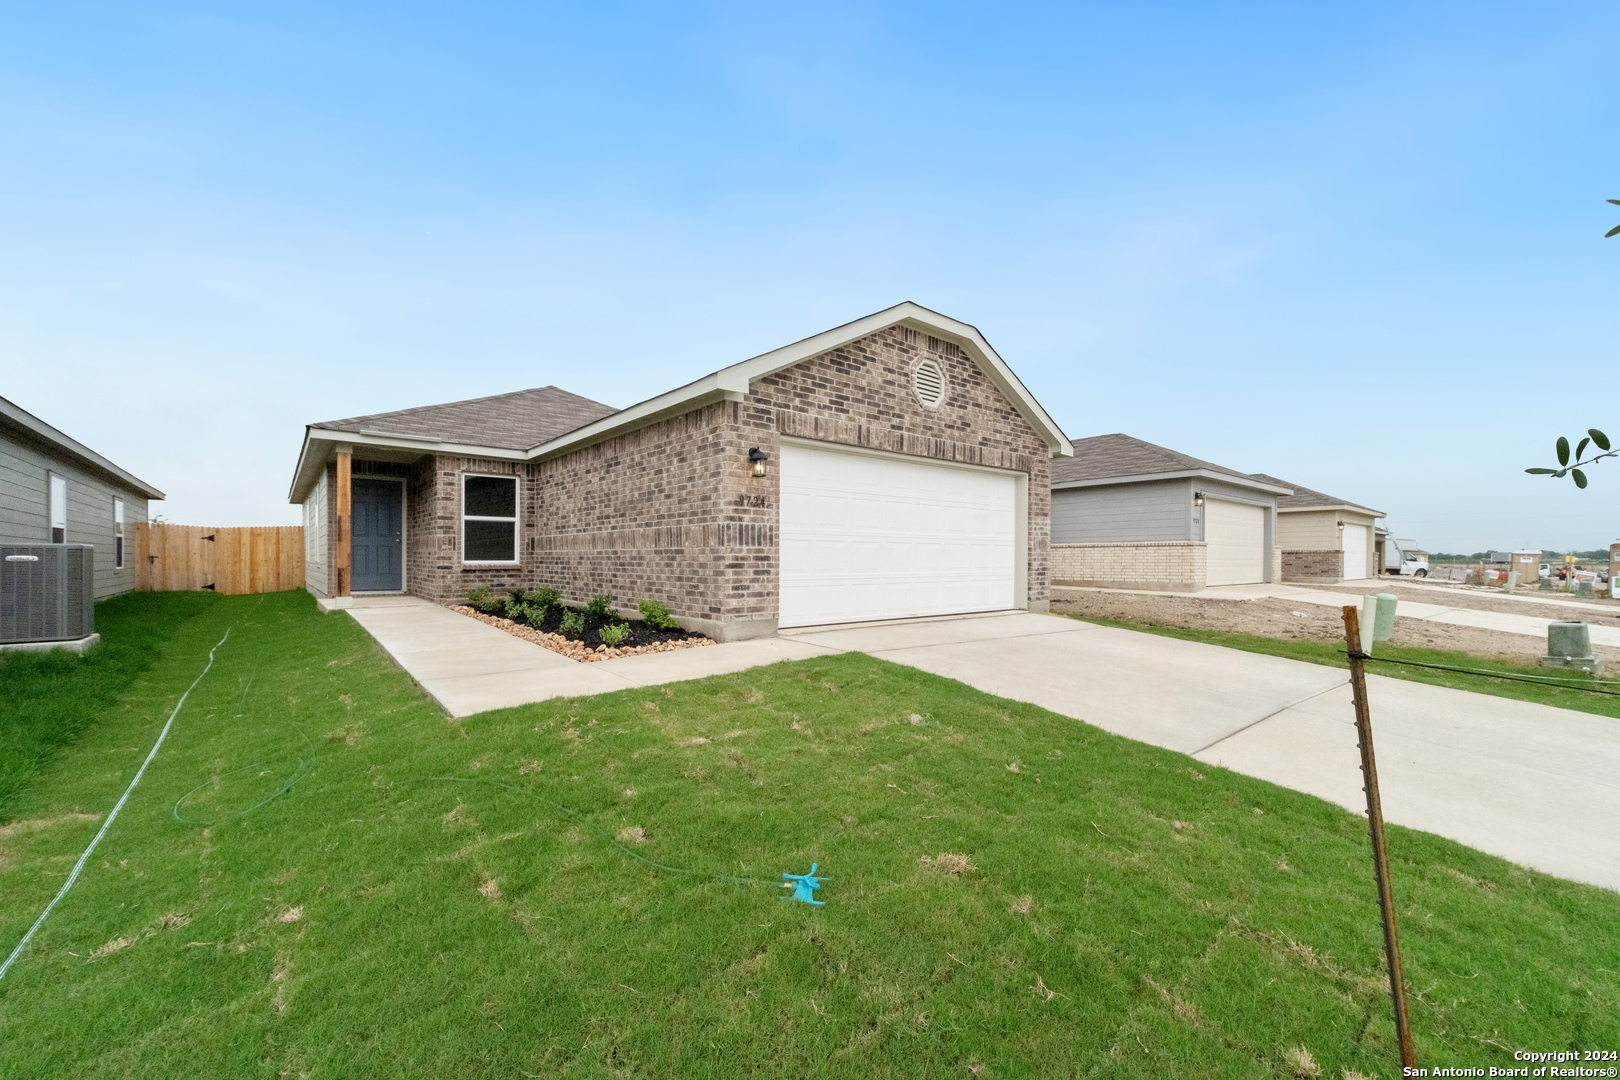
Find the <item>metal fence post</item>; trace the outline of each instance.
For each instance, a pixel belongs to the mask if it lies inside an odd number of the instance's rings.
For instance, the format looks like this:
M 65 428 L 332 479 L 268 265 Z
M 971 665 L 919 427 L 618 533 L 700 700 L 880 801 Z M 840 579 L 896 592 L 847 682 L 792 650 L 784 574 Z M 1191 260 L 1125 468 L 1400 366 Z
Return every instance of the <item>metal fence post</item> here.
M 1415 1054 L 1410 1027 L 1382 815 L 1365 678 L 1364 662 L 1367 657 L 1361 650 L 1358 610 L 1354 605 L 1345 605 L 1343 611 L 1357 729 L 1364 781 L 1378 897 L 1381 910 L 1395 1023 L 1402 1065 L 1415 1068 Z

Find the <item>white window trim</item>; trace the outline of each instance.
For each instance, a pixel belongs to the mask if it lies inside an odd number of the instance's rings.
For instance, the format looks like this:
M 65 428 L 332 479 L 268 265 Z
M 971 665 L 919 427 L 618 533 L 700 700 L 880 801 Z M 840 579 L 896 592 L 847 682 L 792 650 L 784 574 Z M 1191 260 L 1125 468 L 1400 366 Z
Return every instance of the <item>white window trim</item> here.
M 115 569 L 125 569 L 125 503 L 121 498 L 113 497 L 113 525 Z
M 465 566 L 490 566 L 509 567 L 521 565 L 521 540 L 518 522 L 521 515 L 521 478 L 513 474 L 491 474 L 463 472 L 460 479 L 461 529 L 461 563 Z M 513 558 L 509 560 L 473 560 L 466 558 L 467 549 L 466 526 L 467 521 L 492 521 L 511 522 L 513 526 Z M 466 503 L 465 486 L 467 480 L 472 478 L 487 478 L 509 480 L 514 484 L 514 517 L 504 517 L 481 515 L 470 515 L 465 512 Z
M 54 472 L 47 472 L 47 526 L 49 543 L 67 542 L 67 507 L 68 495 L 66 478 Z M 61 542 L 56 540 L 55 532 L 59 527 L 63 534 Z M 61 499 L 57 498 L 58 485 L 60 485 Z

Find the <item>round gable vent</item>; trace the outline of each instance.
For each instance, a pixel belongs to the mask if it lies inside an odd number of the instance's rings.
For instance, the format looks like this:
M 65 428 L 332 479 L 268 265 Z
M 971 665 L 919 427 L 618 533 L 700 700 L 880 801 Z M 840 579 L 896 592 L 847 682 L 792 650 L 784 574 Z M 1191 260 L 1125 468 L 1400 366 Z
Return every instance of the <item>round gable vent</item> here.
M 945 375 L 939 363 L 932 359 L 925 359 L 916 365 L 913 372 L 913 385 L 915 395 L 922 404 L 929 407 L 936 407 L 944 400 L 946 388 Z

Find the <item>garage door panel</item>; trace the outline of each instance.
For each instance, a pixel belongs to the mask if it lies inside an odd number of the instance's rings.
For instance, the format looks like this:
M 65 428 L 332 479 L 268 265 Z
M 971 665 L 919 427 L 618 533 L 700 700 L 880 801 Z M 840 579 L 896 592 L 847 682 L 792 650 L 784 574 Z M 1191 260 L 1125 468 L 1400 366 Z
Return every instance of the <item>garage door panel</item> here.
M 1342 552 L 1343 562 L 1342 577 L 1347 580 L 1356 580 L 1365 579 L 1368 575 L 1368 528 L 1364 525 L 1345 524 L 1342 530 Z
M 1207 585 L 1220 585 L 1256 583 L 1264 581 L 1266 512 L 1263 507 L 1215 499 L 1207 499 L 1205 507 L 1206 574 Z
M 784 445 L 781 457 L 781 625 L 785 627 L 1015 607 L 1015 477 L 892 459 Z

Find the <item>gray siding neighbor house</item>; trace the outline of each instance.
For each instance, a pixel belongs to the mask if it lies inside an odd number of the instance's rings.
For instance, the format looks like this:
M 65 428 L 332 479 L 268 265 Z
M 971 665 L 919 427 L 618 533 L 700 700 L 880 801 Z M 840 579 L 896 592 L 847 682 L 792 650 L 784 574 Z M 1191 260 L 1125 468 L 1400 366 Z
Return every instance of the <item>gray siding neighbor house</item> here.
M 163 500 L 165 494 L 4 398 L 0 398 L 0 544 L 36 544 L 59 543 L 90 544 L 95 546 L 94 594 L 98 599 L 132 589 L 135 584 L 133 525 L 148 520 L 148 500 Z
M 606 593 L 626 612 L 644 598 L 665 603 L 686 628 L 726 640 L 768 635 L 783 627 L 1048 606 L 1049 461 L 1070 451 L 1062 432 L 976 328 L 908 302 L 716 371 L 628 408 L 618 409 L 552 387 L 309 424 L 288 496 L 305 515 L 307 587 L 328 608 L 345 606 L 353 594 L 401 593 L 452 604 L 470 587 L 555 587 L 570 604 Z
M 1118 433 L 1073 441 L 1074 456 L 1052 463 L 1052 584 L 1194 592 L 1211 585 L 1269 582 L 1281 577 L 1277 544 L 1277 500 L 1291 493 L 1288 487 Z

